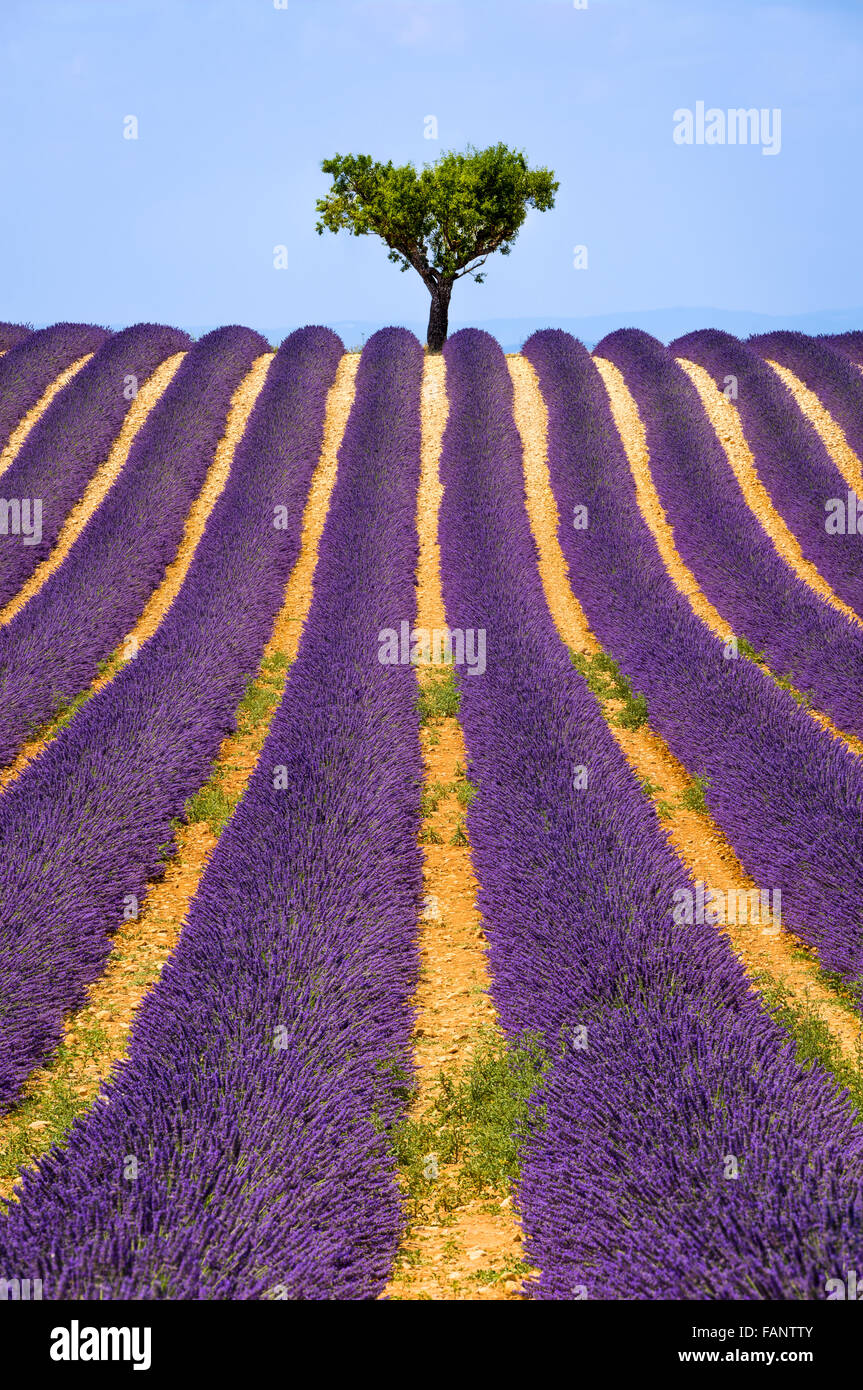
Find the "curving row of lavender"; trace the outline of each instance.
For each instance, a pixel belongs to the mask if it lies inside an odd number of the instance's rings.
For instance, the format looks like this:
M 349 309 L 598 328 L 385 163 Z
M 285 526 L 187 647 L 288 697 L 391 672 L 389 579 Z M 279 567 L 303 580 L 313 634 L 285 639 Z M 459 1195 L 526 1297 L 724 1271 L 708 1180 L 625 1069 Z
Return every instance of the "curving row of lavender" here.
M 852 534 L 827 534 L 825 503 L 830 499 L 847 500 L 847 486 L 814 427 L 805 419 L 792 394 L 762 358 L 778 353 L 778 359 L 802 376 L 797 352 L 761 348 L 759 339 L 747 345 L 728 334 L 710 330 L 689 334 L 671 345 L 669 352 L 702 365 L 720 389 L 728 373 L 736 376 L 738 387 L 737 409 L 756 469 L 774 505 L 800 543 L 804 556 L 810 560 L 842 599 L 859 614 L 863 614 L 863 570 L 860 539 Z M 813 339 L 803 339 L 812 346 L 808 356 L 816 365 L 807 372 L 813 388 L 834 415 L 837 400 L 845 400 L 852 419 L 858 408 L 863 428 L 863 377 L 838 353 L 817 345 Z M 787 624 L 792 624 L 802 652 L 811 650 L 811 665 L 816 669 L 821 663 L 816 642 L 810 649 L 810 623 L 799 625 L 786 602 Z M 856 658 L 849 663 L 843 656 L 844 641 L 832 649 L 829 664 L 845 671 L 845 680 L 861 681 Z M 837 616 L 827 640 L 848 630 L 847 620 Z M 786 566 L 777 559 L 771 570 L 780 572 L 779 584 L 784 583 Z M 835 367 L 833 391 L 826 390 L 830 374 L 823 360 Z M 721 532 L 723 546 L 738 538 Z M 822 612 L 824 605 L 813 599 L 810 603 Z M 759 589 L 763 569 L 760 565 L 757 585 Z
M 518 1201 L 527 1237 L 527 1259 L 541 1271 L 532 1293 L 539 1298 L 823 1298 L 825 1278 L 840 1275 L 861 1252 L 863 1207 L 863 1139 L 849 1106 L 821 1071 L 802 1072 L 786 1036 L 762 1011 L 728 942 L 709 925 L 674 925 L 674 890 L 690 885 L 581 677 L 573 670 L 547 610 L 524 506 L 520 447 L 503 353 L 488 335 L 468 329 L 450 339 L 445 350 L 451 413 L 442 452 L 441 570 L 449 624 L 486 629 L 487 673 L 462 679 L 460 714 L 478 794 L 467 815 L 490 951 L 494 998 L 509 1036 L 538 1030 L 552 1059 L 540 1096 L 547 1112 L 524 1148 Z M 529 340 L 528 353 L 539 362 L 588 354 L 548 333 Z M 587 787 L 573 790 L 573 771 L 587 768 Z M 740 1166 L 737 1179 L 726 1177 L 728 1155 Z M 596 410 L 581 414 L 584 426 L 600 423 Z
M 0 1224 L 0 1271 L 33 1270 L 51 1298 L 370 1298 L 381 1292 L 391 1268 L 401 1226 L 401 1207 L 384 1131 L 402 1111 L 398 1075 L 409 1068 L 410 1002 L 419 971 L 415 935 L 422 870 L 418 846 L 420 761 L 414 668 L 378 664 L 378 631 L 415 617 L 415 502 L 420 456 L 419 401 L 423 351 L 411 333 L 393 328 L 372 336 L 363 353 L 300 651 L 249 788 L 212 856 L 177 949 L 135 1021 L 129 1056 L 100 1106 L 73 1127 L 66 1152 L 54 1152 L 26 1175 L 17 1201 Z M 138 1157 L 138 1176 L 128 1179 L 129 1155 Z M 285 768 L 281 790 L 274 787 L 274 768 Z
M 523 351 L 537 372 L 549 413 L 548 460 L 552 487 L 562 519 L 559 536 L 575 593 L 600 641 L 647 699 L 650 721 L 691 774 L 708 778 L 707 806 L 747 870 L 760 887 L 781 889 L 783 916 L 804 939 L 818 949 L 824 966 L 853 979 L 863 975 L 863 924 L 860 917 L 861 865 L 863 861 L 863 765 L 855 755 L 820 728 L 751 661 L 725 659 L 723 645 L 693 613 L 685 597 L 675 588 L 637 504 L 634 485 L 601 378 L 589 353 L 567 334 L 552 330 L 532 335 Z M 589 526 L 577 531 L 566 523 L 576 505 L 588 506 Z
M 319 453 L 327 392 L 344 349 L 330 330 L 311 328 L 293 333 L 278 351 L 234 458 L 229 481 L 212 512 L 180 592 L 154 636 L 112 682 L 83 706 L 69 726 L 30 764 L 0 799 L 0 1107 L 12 1104 L 25 1077 L 58 1041 L 63 1013 L 81 1003 L 87 985 L 100 975 L 111 946 L 107 935 L 120 923 L 128 894 L 142 900 L 149 881 L 164 871 L 163 851 L 172 841 L 172 818 L 181 815 L 186 799 L 207 780 L 212 759 L 232 726 L 248 678 L 257 667 L 300 547 L 302 510 Z M 275 527 L 276 507 L 287 507 L 287 529 Z
M 107 456 L 129 408 L 133 376 L 139 387 L 168 356 L 190 346 L 191 339 L 182 331 L 158 325 L 139 324 L 107 338 L 88 363 L 60 393 L 30 433 L 2 480 L 4 497 L 31 505 L 30 525 L 34 519 L 36 502 L 41 505 L 41 521 L 30 544 L 23 527 L 17 534 L 0 535 L 0 604 L 5 604 L 52 549 L 65 518 Z
M 83 689 L 132 624 L 175 555 L 191 503 L 201 487 L 224 427 L 233 393 L 256 357 L 268 349 L 262 336 L 242 327 L 216 329 L 193 346 L 137 435 L 122 473 L 89 521 L 62 564 L 39 591 L 0 632 L 0 765 L 8 763 L 25 737 Z
M 617 365 L 636 401 L 646 431 L 652 478 L 674 532 L 676 547 L 710 601 L 736 632 L 763 653 L 775 673 L 813 696 L 816 707 L 829 714 L 839 727 L 863 738 L 863 631 L 816 595 L 782 559 L 748 505 L 693 384 L 666 347 L 641 330 L 621 330 L 605 337 L 595 351 Z M 724 359 L 740 379 L 740 406 L 746 431 L 754 429 L 749 415 L 758 410 L 756 392 L 773 407 L 773 416 L 758 420 L 763 432 L 781 428 L 782 396 L 786 398 L 788 413 L 800 421 L 800 414 L 784 387 L 755 352 L 739 343 L 733 355 L 725 344 Z M 675 344 L 676 355 L 708 351 L 698 333 Z M 764 433 L 751 439 L 760 466 Z M 788 430 L 781 438 L 782 449 L 790 447 Z M 768 442 L 765 453 L 775 456 Z
M 849 362 L 847 354 L 826 339 L 789 331 L 776 331 L 750 337 L 747 343 L 766 359 L 770 359 L 791 370 L 817 396 L 824 407 L 843 429 L 850 445 L 859 458 L 863 458 L 863 376 L 858 367 Z
M 59 375 L 81 357 L 98 350 L 109 336 L 108 331 L 93 325 L 61 323 L 48 328 L 28 333 L 0 359 L 0 449 L 4 446 L 15 428 Z

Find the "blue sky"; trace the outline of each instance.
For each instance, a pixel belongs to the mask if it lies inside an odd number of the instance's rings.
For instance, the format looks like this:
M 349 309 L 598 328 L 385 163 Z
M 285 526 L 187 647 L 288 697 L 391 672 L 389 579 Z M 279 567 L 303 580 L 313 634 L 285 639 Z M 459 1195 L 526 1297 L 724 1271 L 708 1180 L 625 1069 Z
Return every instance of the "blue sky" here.
M 314 202 L 328 186 L 319 161 L 338 150 L 420 163 L 447 149 L 506 141 L 555 171 L 562 185 L 553 212 L 530 215 L 510 258 L 490 261 L 485 285 L 459 284 L 451 316 L 476 322 L 498 317 L 588 315 L 694 304 L 785 314 L 861 305 L 863 3 L 855 0 L 799 0 L 774 5 L 745 0 L 591 0 L 583 10 L 564 0 L 292 0 L 282 10 L 263 0 L 4 0 L 0 8 L 0 165 L 4 195 L 0 212 L 0 318 L 44 323 L 66 318 L 121 324 L 149 318 L 190 326 L 240 321 L 255 327 L 351 319 L 400 322 L 426 318 L 428 295 L 414 273 L 400 274 L 378 241 L 314 233 Z M 680 146 L 673 141 L 674 112 L 702 101 L 709 107 L 781 108 L 781 151 L 770 157 L 758 146 Z M 588 269 L 573 269 L 573 246 L 588 246 Z M 273 269 L 273 247 L 288 246 L 288 269 Z M 138 117 L 139 139 L 122 138 L 127 115 Z M 439 140 L 423 138 L 428 115 L 437 116 Z

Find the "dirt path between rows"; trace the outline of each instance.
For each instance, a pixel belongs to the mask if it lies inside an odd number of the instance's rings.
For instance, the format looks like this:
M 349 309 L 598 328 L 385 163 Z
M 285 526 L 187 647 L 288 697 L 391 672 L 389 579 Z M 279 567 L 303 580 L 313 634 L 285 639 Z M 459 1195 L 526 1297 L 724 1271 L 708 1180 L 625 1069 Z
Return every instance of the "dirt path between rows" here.
M 453 1076 L 471 1060 L 480 1035 L 496 1030 L 496 1015 L 490 998 L 485 935 L 476 903 L 478 887 L 467 842 L 452 844 L 465 813 L 454 790 L 468 761 L 459 719 L 449 715 L 420 729 L 426 791 L 438 786 L 449 788 L 424 819 L 423 855 L 426 908 L 420 931 L 422 974 L 415 1001 L 417 1016 L 414 1041 L 417 1088 L 410 1114 L 418 1122 L 432 1110 L 441 1074 Z M 509 1197 L 482 1196 L 460 1202 L 456 1207 L 411 1224 L 402 1243 L 398 1265 L 384 1296 L 392 1299 L 479 1301 L 518 1299 L 522 1280 L 515 1272 L 523 1258 L 521 1233 Z M 442 488 L 439 476 L 440 449 L 448 412 L 444 358 L 436 355 L 426 357 L 422 393 L 422 465 L 417 514 L 419 548 L 416 626 L 432 632 L 446 627 L 437 532 Z M 450 667 L 427 665 L 416 667 L 420 689 L 438 681 Z M 457 1184 L 459 1163 L 440 1166 L 440 1183 Z
M 60 392 L 92 358 L 93 353 L 88 353 L 76 360 L 61 372 L 49 385 L 35 404 L 25 415 L 13 431 L 5 445 L 0 452 L 0 478 L 14 461 L 27 437 Z
M 745 500 L 779 555 L 802 581 L 822 599 L 856 626 L 863 627 L 863 621 L 833 590 L 814 565 L 804 557 L 799 543 L 775 506 L 758 474 L 753 455 L 746 440 L 738 408 L 719 389 L 708 372 L 699 365 L 684 358 L 676 358 L 677 364 L 686 372 L 696 389 L 709 420 L 721 444 Z
M 169 386 L 186 354 L 180 351 L 165 359 L 140 388 L 131 403 L 118 434 L 105 459 L 87 485 L 82 496 L 72 509 L 61 527 L 51 552 L 36 568 L 18 591 L 0 610 L 0 625 L 8 624 L 30 598 L 39 591 L 48 579 L 61 565 L 88 522 L 120 475 L 136 438 L 151 412 Z
M 687 599 L 693 610 L 722 642 L 737 641 L 734 631 L 710 602 L 677 550 L 673 533 L 652 478 L 645 429 L 635 401 L 617 367 L 608 360 L 594 357 L 596 364 L 605 385 L 617 429 L 621 437 L 634 481 L 639 509 L 655 540 L 668 573 L 676 587 Z M 863 741 L 839 729 L 827 714 L 809 705 L 804 705 L 805 711 L 817 724 L 858 756 L 863 756 Z M 778 683 L 776 675 L 765 663 L 758 662 L 765 674 Z M 736 436 L 742 439 L 738 416 L 735 410 Z M 721 402 L 731 404 L 713 387 Z M 720 440 L 728 452 L 729 443 L 720 435 Z M 724 429 L 729 419 L 723 415 Z M 735 454 L 738 464 L 743 457 Z M 744 440 L 743 449 L 749 453 Z
M 113 950 L 104 973 L 90 989 L 86 1005 L 66 1021 L 63 1042 L 52 1063 L 31 1075 L 20 1103 L 12 1113 L 0 1119 L 0 1199 L 11 1195 L 17 1166 L 32 1163 L 64 1134 L 75 1115 L 87 1110 L 126 1049 L 128 1034 L 138 1008 L 176 944 L 209 859 L 221 833 L 203 818 L 181 825 L 175 834 L 176 854 L 169 862 L 163 879 L 152 886 L 136 920 L 124 921 L 113 938 Z M 301 548 L 258 670 L 258 682 L 266 697 L 264 712 L 240 719 L 237 732 L 222 741 L 212 779 L 221 805 L 238 803 L 249 782 L 286 683 L 289 663 L 294 660 L 311 602 L 313 574 L 337 469 L 337 454 L 353 400 L 357 356 L 344 355 L 327 399 L 324 437 L 303 515 Z M 272 358 L 271 353 L 259 359 L 236 392 L 220 449 L 221 489 Z
M 137 655 L 142 645 L 154 635 L 173 603 L 185 579 L 212 511 L 227 483 L 235 449 L 264 384 L 274 353 L 267 353 L 257 358 L 237 387 L 232 397 L 223 432 L 199 494 L 195 499 L 185 520 L 182 537 L 174 559 L 167 566 L 162 580 L 150 596 L 137 622 L 105 664 L 105 669 L 91 683 L 84 695 L 88 699 L 106 686 L 126 663 Z M 59 732 L 67 721 L 67 715 L 62 713 L 50 725 L 22 746 L 12 763 L 0 771 L 0 793 L 18 778 L 25 768 Z
M 841 426 L 827 411 L 816 394 L 809 389 L 791 370 L 770 359 L 766 359 L 769 366 L 774 370 L 793 397 L 798 408 L 819 435 L 829 455 L 849 488 L 859 496 L 863 495 L 863 473 L 860 460 L 851 447 Z

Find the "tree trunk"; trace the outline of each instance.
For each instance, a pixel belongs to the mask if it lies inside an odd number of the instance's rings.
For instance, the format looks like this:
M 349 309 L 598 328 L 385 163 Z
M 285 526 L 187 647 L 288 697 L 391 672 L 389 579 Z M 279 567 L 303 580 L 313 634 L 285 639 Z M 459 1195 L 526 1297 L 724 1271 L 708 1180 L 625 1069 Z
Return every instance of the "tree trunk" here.
M 431 304 L 427 335 L 427 348 L 430 353 L 440 353 L 447 338 L 449 305 L 452 288 L 452 281 L 442 281 L 430 289 L 431 295 Z

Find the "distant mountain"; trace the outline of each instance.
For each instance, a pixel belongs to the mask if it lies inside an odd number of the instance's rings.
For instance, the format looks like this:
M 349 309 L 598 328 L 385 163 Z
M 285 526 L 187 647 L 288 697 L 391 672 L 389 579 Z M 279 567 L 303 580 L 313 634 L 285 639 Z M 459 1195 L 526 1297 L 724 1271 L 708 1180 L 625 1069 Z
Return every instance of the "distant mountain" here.
M 626 327 L 640 328 L 666 343 L 683 334 L 701 328 L 718 328 L 740 337 L 782 329 L 791 329 L 811 334 L 834 333 L 863 329 L 863 309 L 827 310 L 801 314 L 773 315 L 747 310 L 724 310 L 705 307 L 620 312 L 580 317 L 540 316 L 490 319 L 470 324 L 464 321 L 451 321 L 450 332 L 469 326 L 482 328 L 498 340 L 505 351 L 517 351 L 531 334 L 541 328 L 562 328 L 592 348 L 609 332 Z M 360 347 L 377 329 L 390 325 L 382 321 L 338 320 L 325 323 L 341 336 L 347 348 Z M 274 345 L 280 343 L 296 325 L 268 326 L 248 325 L 256 328 Z M 425 338 L 426 321 L 408 321 L 400 325 L 410 329 L 422 342 Z M 184 326 L 193 337 L 200 337 L 217 325 Z

